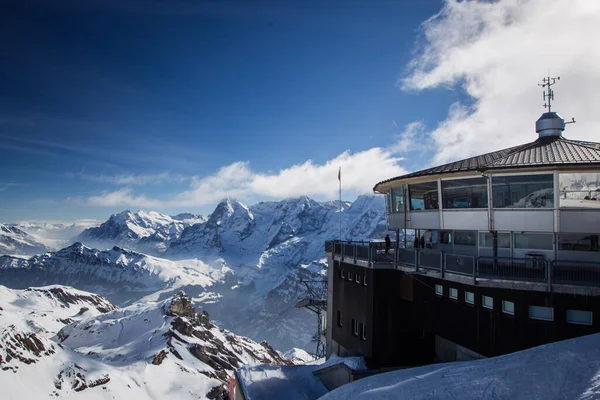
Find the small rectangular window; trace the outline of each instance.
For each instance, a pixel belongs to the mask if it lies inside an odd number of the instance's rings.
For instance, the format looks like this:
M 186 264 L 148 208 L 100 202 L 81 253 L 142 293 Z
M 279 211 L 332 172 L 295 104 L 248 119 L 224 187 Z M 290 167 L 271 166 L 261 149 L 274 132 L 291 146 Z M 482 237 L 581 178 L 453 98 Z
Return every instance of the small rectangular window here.
M 348 272 L 348 280 L 351 281 L 352 281 L 353 277 L 353 274 L 350 272 Z
M 357 336 L 358 334 L 358 324 L 357 320 L 353 318 L 352 321 L 352 323 L 353 335 Z
M 366 327 L 364 323 L 361 323 L 361 338 L 362 340 L 366 340 Z
M 529 306 L 529 316 L 531 319 L 549 321 L 553 321 L 553 308 L 551 307 L 537 306 L 530 305 L 532 306 Z
M 514 315 L 514 302 L 503 300 L 502 303 L 502 311 L 507 314 Z
M 593 314 L 591 311 L 573 310 L 567 310 L 566 317 L 567 323 L 575 324 L 588 325 L 592 325 Z
M 435 287 L 435 293 L 438 295 L 442 296 L 443 294 L 443 286 L 438 284 L 436 284 Z
M 340 271 L 340 275 L 342 279 L 345 279 L 346 275 L 345 277 L 345 270 L 341 269 Z
M 493 309 L 493 298 L 489 296 L 484 296 L 486 295 L 482 296 L 482 303 L 483 307 L 490 309 Z
M 365 275 L 363 279 L 363 285 L 366 286 L 367 286 L 367 276 Z
M 450 292 L 449 297 L 452 299 L 458 299 L 458 289 L 454 288 L 450 288 Z
M 475 293 L 466 291 L 465 294 L 465 302 L 470 304 L 474 304 L 474 294 Z
M 338 326 L 342 327 L 343 317 L 341 311 L 338 311 Z
M 360 283 L 361 279 L 360 280 L 360 275 L 356 274 L 355 278 L 355 282 L 358 283 Z

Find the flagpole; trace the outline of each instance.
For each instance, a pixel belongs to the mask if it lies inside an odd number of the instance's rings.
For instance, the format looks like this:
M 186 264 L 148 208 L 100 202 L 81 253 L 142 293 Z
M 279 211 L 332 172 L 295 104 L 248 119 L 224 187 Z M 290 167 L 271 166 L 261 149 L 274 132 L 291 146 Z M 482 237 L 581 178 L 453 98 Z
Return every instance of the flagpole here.
M 341 222 L 342 210 L 341 181 L 341 167 L 340 165 L 338 174 L 339 188 L 339 237 L 340 243 L 342 240 L 342 226 Z

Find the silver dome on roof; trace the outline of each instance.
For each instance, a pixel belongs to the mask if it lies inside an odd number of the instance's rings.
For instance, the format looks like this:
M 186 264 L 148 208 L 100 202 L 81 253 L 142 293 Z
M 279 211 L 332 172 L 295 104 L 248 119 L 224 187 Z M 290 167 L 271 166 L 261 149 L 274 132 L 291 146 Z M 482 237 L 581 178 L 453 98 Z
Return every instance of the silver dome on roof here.
M 536 122 L 536 131 L 539 135 L 539 137 L 562 136 L 562 132 L 565 128 L 565 121 L 560 115 L 555 112 L 545 112 Z

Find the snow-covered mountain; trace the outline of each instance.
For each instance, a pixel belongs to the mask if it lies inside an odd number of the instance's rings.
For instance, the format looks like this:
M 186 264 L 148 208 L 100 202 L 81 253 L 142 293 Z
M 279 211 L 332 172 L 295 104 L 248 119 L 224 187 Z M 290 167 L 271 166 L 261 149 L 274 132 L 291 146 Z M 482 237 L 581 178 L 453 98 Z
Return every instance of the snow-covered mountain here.
M 15 226 L 12 225 L 0 224 L 0 254 L 18 254 L 31 255 L 47 251 L 47 247 L 36 239 L 36 238 Z
M 199 398 L 222 399 L 226 396 L 225 388 L 233 369 L 247 363 L 290 364 L 266 343 L 256 343 L 215 326 L 210 320 L 207 313 L 197 313 L 187 295 L 183 292 L 159 302 L 136 304 L 123 309 L 118 309 L 101 297 L 69 288 L 55 286 L 24 291 L 10 290 L 0 286 L 0 363 L 0 383 L 4 398 L 12 399 L 53 397 L 106 398 L 164 398 L 195 399 Z
M 27 233 L 46 246 L 50 250 L 57 250 L 67 246 L 73 243 L 75 238 L 83 231 L 91 227 L 98 226 L 101 222 L 91 219 L 85 219 L 68 222 L 50 222 L 28 221 L 24 221 L 17 223 L 11 225 Z
M 200 288 L 210 286 L 215 280 L 208 274 L 212 273 L 218 280 L 219 274 L 200 261 L 185 266 L 179 263 L 146 255 L 116 247 L 103 251 L 89 248 L 78 242 L 57 252 L 37 255 L 28 259 L 9 256 L 0 256 L 0 278 L 3 283 L 13 288 L 25 288 L 31 286 L 43 286 L 51 284 L 62 284 L 100 293 L 120 305 L 130 302 L 164 289 L 174 289 L 191 284 Z
M 205 221 L 206 218 L 198 215 L 185 213 L 174 216 L 169 216 L 153 211 L 149 212 L 139 211 L 132 213 L 129 209 L 120 213 L 112 215 L 108 220 L 99 226 L 84 230 L 76 239 L 92 247 L 104 248 L 116 245 L 137 250 L 156 255 L 165 251 L 171 241 L 178 238 L 186 227 Z
M 237 260 L 250 264 L 261 266 L 269 259 L 284 251 L 286 259 L 285 264 L 297 265 L 301 263 L 309 263 L 323 257 L 323 242 L 340 236 L 339 218 L 341 214 L 342 238 L 356 240 L 384 237 L 385 226 L 384 201 L 382 196 L 365 195 L 360 197 L 340 214 L 337 208 L 337 204 L 317 202 L 307 197 L 302 197 L 276 202 L 262 202 L 250 207 L 246 206 L 234 199 L 226 199 L 219 203 L 206 222 L 194 225 L 185 229 L 179 238 L 171 243 L 166 253 L 169 258 L 196 257 L 204 257 L 208 254 L 218 254 L 232 261 Z
M 326 280 L 326 263 L 324 259 L 324 241 L 339 237 L 341 215 L 342 237 L 354 240 L 383 237 L 385 232 L 383 198 L 379 196 L 361 196 L 352 204 L 341 204 L 342 214 L 338 203 L 320 203 L 305 197 L 275 202 L 265 202 L 248 207 L 233 199 L 223 200 L 206 221 L 187 226 L 177 238 L 160 242 L 169 248 L 159 258 L 118 247 L 103 251 L 92 249 L 78 243 L 54 253 L 48 253 L 25 260 L 14 257 L 0 257 L 0 281 L 13 288 L 53 284 L 64 284 L 101 294 L 120 306 L 142 299 L 153 301 L 164 299 L 182 288 L 188 292 L 195 304 L 214 315 L 220 326 L 258 341 L 266 340 L 279 350 L 285 351 L 293 347 L 315 351 L 311 338 L 316 330 L 316 316 L 305 310 L 295 308 L 296 303 L 307 296 L 307 288 L 301 281 Z M 132 247 L 142 247 L 144 238 L 157 237 L 155 227 L 165 225 L 145 223 L 144 228 L 138 217 L 155 214 L 125 212 L 112 217 L 100 227 L 84 234 L 104 232 L 106 238 L 112 237 L 114 242 L 125 242 Z M 194 220 L 194 216 L 179 216 L 183 220 Z M 172 221 L 178 217 L 166 217 L 161 220 Z

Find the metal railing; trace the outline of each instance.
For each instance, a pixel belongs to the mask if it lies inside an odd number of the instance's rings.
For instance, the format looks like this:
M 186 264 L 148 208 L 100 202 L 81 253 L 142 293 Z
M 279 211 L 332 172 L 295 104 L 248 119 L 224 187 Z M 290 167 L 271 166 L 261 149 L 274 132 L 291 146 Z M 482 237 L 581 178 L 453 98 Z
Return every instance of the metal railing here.
M 560 283 L 581 285 L 600 286 L 600 263 L 562 260 L 554 260 L 551 264 L 551 278 L 553 283 Z
M 562 260 L 549 261 L 544 259 L 536 258 L 480 257 L 448 253 L 432 249 L 404 248 L 386 248 L 385 242 L 350 242 L 328 241 L 324 244 L 326 252 L 331 252 L 335 257 L 355 263 L 360 262 L 366 264 L 370 267 L 395 267 L 414 268 L 416 272 L 421 269 L 438 271 L 443 276 L 448 273 L 472 277 L 475 284 L 480 279 L 540 283 L 546 283 L 550 291 L 553 284 L 564 284 L 586 286 L 600 286 L 600 263 Z

